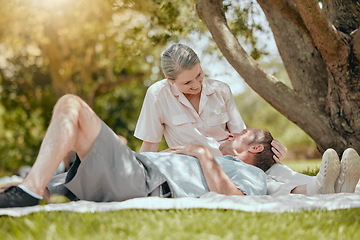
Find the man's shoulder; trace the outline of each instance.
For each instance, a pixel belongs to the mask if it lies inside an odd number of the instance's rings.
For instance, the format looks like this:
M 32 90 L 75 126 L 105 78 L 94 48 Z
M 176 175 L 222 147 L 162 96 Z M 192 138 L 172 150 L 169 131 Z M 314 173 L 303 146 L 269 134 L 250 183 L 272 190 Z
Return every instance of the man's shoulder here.
M 249 169 L 251 171 L 258 172 L 265 175 L 265 172 L 259 168 L 253 165 L 245 163 L 242 161 L 233 156 L 227 155 L 225 156 L 216 157 L 214 158 L 218 161 L 224 161 L 230 163 L 228 164 L 232 164 L 240 166 L 243 168 Z
M 214 158 L 217 160 L 232 161 L 237 163 L 244 164 L 245 164 L 245 163 L 233 156 L 229 155 L 224 155 L 226 156 L 218 156 Z

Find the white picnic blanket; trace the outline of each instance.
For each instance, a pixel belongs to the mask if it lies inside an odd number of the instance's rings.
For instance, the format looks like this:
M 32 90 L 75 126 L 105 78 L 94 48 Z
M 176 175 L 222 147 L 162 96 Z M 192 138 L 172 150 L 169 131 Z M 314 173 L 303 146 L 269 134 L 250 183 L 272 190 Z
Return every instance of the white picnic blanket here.
M 291 195 L 271 196 L 267 195 L 263 196 L 228 196 L 217 194 L 213 192 L 208 193 L 199 198 L 191 198 L 191 197 L 172 199 L 155 197 L 139 198 L 129 200 L 121 202 L 117 202 L 99 203 L 87 201 L 81 201 L 58 204 L 52 204 L 21 208 L 14 208 L 0 209 L 0 215 L 21 216 L 39 211 L 69 211 L 82 213 L 85 212 L 102 212 L 126 209 L 186 209 L 193 208 L 216 209 L 229 209 L 253 212 L 283 212 L 287 211 L 291 212 L 316 209 L 329 210 L 353 208 L 360 208 L 360 184 L 358 184 L 355 193 L 346 193 L 319 195 L 308 196 L 306 195 Z M 14 177 L 9 181 L 16 181 Z
M 217 194 L 212 192 L 206 194 L 200 198 L 192 198 L 188 197 L 175 199 L 169 199 L 156 197 L 140 198 L 132 199 L 122 202 L 97 203 L 93 202 L 85 201 L 72 202 L 60 204 L 51 204 L 39 206 L 20 208 L 16 208 L 0 209 L 0 215 L 21 216 L 31 213 L 41 211 L 55 211 L 90 212 L 102 212 L 126 209 L 188 209 L 192 208 L 215 209 L 228 209 L 252 212 L 283 212 L 287 211 L 291 212 L 316 209 L 329 210 L 353 208 L 360 208 L 360 193 L 355 193 L 351 194 L 347 193 L 309 196 L 304 195 L 260 196 L 228 196 Z

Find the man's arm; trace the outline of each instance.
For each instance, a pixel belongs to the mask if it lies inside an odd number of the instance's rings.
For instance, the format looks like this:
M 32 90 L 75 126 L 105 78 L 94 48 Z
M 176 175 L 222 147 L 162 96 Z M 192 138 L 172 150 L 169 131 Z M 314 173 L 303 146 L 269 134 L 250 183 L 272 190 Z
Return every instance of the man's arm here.
M 210 150 L 203 146 L 191 143 L 186 145 L 167 149 L 163 152 L 169 152 L 178 154 L 182 154 L 196 157 L 199 161 L 205 178 L 210 190 L 217 193 L 227 195 L 246 195 L 242 191 L 238 189 L 228 176 L 219 165 L 218 165 L 210 151 Z

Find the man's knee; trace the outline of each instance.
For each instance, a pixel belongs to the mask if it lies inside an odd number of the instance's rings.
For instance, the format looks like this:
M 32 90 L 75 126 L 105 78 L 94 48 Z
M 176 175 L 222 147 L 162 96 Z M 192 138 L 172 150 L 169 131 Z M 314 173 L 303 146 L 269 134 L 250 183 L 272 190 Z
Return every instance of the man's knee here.
M 55 105 L 53 112 L 53 116 L 56 116 L 64 118 L 64 117 L 68 117 L 77 119 L 79 114 L 79 112 L 84 104 L 83 100 L 79 97 L 75 95 L 71 94 L 66 94 L 58 99 L 57 103 Z
M 57 105 L 68 104 L 69 102 L 71 103 L 75 101 L 76 102 L 84 101 L 81 98 L 76 95 L 72 94 L 66 94 L 64 95 L 58 99 L 58 100 L 56 104 Z

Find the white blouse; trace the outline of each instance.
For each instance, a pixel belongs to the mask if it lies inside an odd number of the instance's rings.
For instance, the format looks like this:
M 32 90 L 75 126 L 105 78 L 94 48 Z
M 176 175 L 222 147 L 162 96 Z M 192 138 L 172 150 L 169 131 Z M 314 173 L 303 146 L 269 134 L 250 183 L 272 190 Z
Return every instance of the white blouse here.
M 218 146 L 227 138 L 229 133 L 237 133 L 242 131 L 246 127 L 239 113 L 229 86 L 225 83 L 216 80 L 204 79 L 202 89 L 198 114 L 184 95 L 179 91 L 175 85 L 165 79 L 155 83 L 148 88 L 134 134 L 138 138 L 144 141 L 155 143 L 160 142 L 163 134 L 169 147 L 184 145 L 190 142 L 206 146 L 210 149 L 214 156 L 222 156 Z

